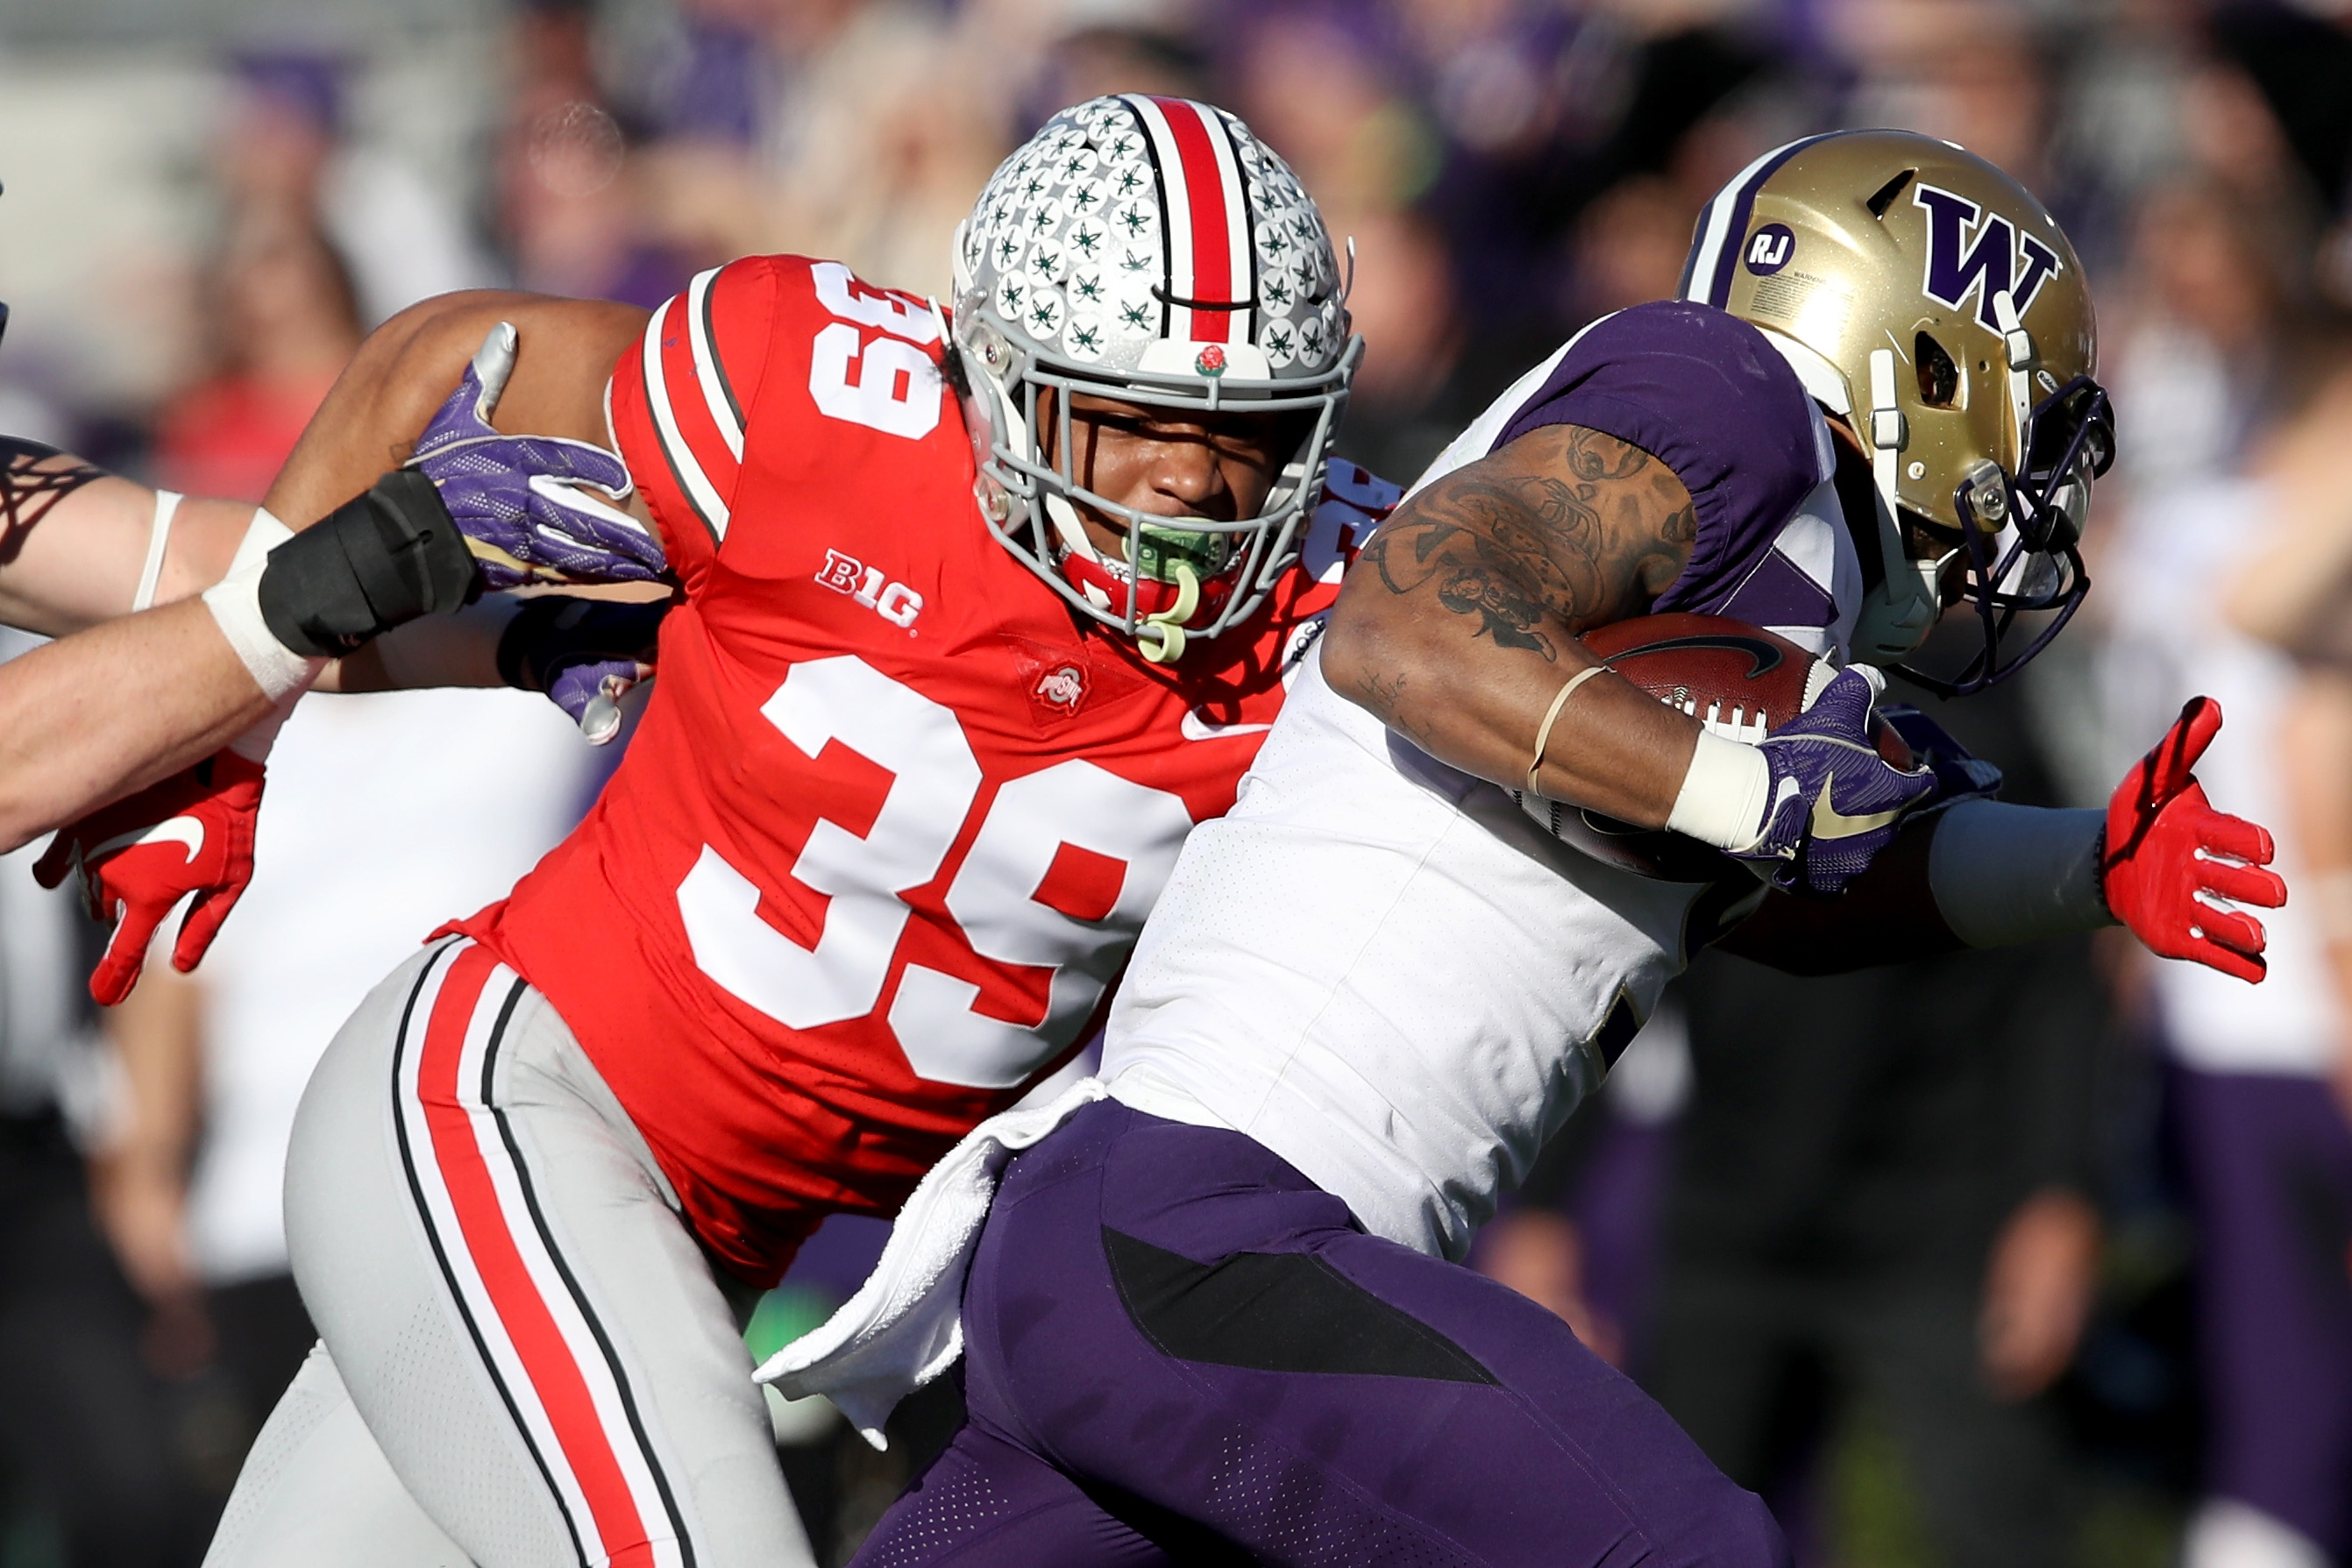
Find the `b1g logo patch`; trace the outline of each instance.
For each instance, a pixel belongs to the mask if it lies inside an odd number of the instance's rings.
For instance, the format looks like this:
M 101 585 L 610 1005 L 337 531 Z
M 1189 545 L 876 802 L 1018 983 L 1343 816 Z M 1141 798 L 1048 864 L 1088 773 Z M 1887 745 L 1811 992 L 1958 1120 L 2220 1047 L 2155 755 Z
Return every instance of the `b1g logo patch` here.
M 1752 233 L 1748 241 L 1743 258 L 1747 270 L 1757 276 L 1771 276 L 1786 267 L 1793 256 L 1795 240 L 1791 229 L 1786 225 L 1776 222 L 1761 225 Z
M 895 626 L 910 629 L 924 605 L 921 595 L 902 583 L 887 580 L 882 570 L 869 567 L 845 553 L 828 547 L 826 563 L 814 575 L 816 583 L 850 597 Z
M 1922 288 L 1927 297 L 1958 311 L 1974 294 L 1976 319 L 1990 331 L 2000 332 L 1993 299 L 2004 288 L 2010 292 L 2021 319 L 2042 286 L 2063 265 L 2053 250 L 2008 220 L 1956 193 L 1922 183 L 1913 200 L 1927 215 L 1928 243 Z

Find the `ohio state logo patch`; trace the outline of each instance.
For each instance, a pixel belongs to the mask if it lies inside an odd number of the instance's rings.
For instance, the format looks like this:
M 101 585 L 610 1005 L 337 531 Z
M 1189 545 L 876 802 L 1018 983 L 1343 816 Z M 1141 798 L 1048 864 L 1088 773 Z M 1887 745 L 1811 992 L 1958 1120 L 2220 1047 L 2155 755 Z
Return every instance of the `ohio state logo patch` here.
M 1927 297 L 1958 311 L 1974 295 L 1976 319 L 1990 331 L 2000 332 L 1993 299 L 2004 288 L 2010 292 L 2021 319 L 2044 283 L 2063 267 L 2056 252 L 2010 221 L 1958 194 L 1922 183 L 1914 193 L 1915 204 L 1927 214 L 1928 243 L 1922 287 Z
M 1065 664 L 1047 670 L 1037 677 L 1032 694 L 1034 700 L 1048 707 L 1066 713 L 1075 711 L 1083 701 L 1087 691 L 1086 671 L 1073 664 Z

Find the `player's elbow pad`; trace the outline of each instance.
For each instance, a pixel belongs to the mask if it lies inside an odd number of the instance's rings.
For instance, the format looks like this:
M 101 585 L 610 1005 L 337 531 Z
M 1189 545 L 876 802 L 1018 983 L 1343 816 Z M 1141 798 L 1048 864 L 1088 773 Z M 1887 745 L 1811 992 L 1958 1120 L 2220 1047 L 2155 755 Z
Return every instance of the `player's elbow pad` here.
M 411 469 L 385 474 L 373 486 L 270 551 L 258 587 L 258 608 L 270 633 L 293 653 L 308 657 L 337 657 L 353 651 L 380 634 L 425 614 L 456 610 L 479 597 L 481 584 L 473 556 L 430 479 Z
M 2103 894 L 2099 859 L 2105 814 L 2100 810 L 2037 809 L 1988 800 L 1969 800 L 1948 808 L 1937 823 L 1929 853 L 1929 883 L 1940 914 L 1952 933 L 1971 947 L 1998 946 L 2114 924 Z

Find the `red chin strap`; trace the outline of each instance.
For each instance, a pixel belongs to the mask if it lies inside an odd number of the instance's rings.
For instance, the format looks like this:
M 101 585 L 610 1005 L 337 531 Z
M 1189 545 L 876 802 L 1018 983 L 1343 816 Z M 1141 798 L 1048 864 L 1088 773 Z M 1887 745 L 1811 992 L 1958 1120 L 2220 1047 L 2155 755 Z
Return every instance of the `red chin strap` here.
M 1106 597 L 1108 613 L 1124 617 L 1129 612 L 1129 596 L 1133 591 L 1135 615 L 1139 620 L 1164 613 L 1178 603 L 1181 590 L 1179 584 L 1135 578 L 1074 551 L 1065 555 L 1060 567 L 1068 580 L 1082 591 L 1097 590 Z M 1193 613 L 1182 624 L 1190 629 L 1213 622 L 1232 597 L 1239 575 L 1239 563 L 1199 585 L 1199 602 Z

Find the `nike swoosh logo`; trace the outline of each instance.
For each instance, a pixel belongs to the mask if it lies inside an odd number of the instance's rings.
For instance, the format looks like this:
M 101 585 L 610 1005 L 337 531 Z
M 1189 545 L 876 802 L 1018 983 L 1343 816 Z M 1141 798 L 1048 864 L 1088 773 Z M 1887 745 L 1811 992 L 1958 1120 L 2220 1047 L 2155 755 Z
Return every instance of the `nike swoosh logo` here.
M 1825 781 L 1822 792 L 1813 808 L 1811 819 L 1811 835 L 1817 839 L 1834 840 L 1854 837 L 1884 827 L 1898 820 L 1907 808 L 1900 806 L 1885 811 L 1849 816 L 1836 810 L 1831 803 L 1831 784 Z
M 1649 643 L 1615 656 L 1624 658 L 1677 651 L 1720 650 L 1743 653 L 1751 659 L 1751 668 L 1744 678 L 1753 679 L 1778 667 L 1785 657 L 1780 648 L 1759 639 L 1733 634 L 1696 634 Z
M 1180 731 L 1183 738 L 1192 741 L 1202 741 L 1265 732 L 1273 727 L 1270 723 L 1240 723 L 1226 725 L 1212 723 L 1202 716 L 1197 709 L 1186 709 L 1180 722 Z
M 200 819 L 181 814 L 142 830 L 135 830 L 111 838 L 88 851 L 87 859 L 93 862 L 122 849 L 156 842 L 174 842 L 186 845 L 186 860 L 191 864 L 205 843 L 205 828 Z

